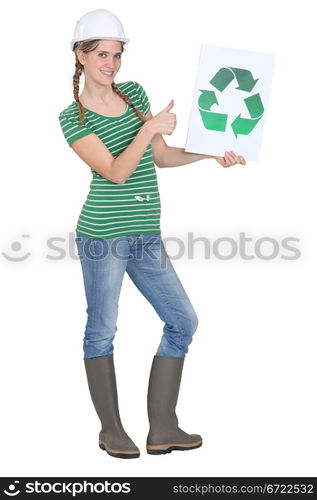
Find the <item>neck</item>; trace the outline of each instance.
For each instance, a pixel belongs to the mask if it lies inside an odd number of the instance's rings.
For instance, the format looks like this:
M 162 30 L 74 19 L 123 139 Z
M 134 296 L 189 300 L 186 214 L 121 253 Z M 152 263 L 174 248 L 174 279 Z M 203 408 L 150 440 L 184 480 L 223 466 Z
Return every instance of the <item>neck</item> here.
M 106 104 L 111 102 L 115 93 L 113 89 L 111 84 L 105 85 L 99 86 L 101 85 L 90 84 L 89 82 L 85 82 L 84 88 L 79 98 L 82 101 L 92 104 L 97 104 L 104 103 Z

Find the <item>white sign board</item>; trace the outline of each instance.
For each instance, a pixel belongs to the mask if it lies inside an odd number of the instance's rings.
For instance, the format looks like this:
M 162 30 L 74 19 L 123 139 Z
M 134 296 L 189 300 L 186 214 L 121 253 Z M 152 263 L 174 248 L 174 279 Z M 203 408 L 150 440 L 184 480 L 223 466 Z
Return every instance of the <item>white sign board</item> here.
M 218 46 L 207 44 L 202 44 L 187 137 L 184 151 L 219 156 L 224 156 L 224 152 L 228 150 L 241 155 L 247 160 L 258 160 L 259 156 L 265 118 L 267 109 L 275 59 L 275 55 Z

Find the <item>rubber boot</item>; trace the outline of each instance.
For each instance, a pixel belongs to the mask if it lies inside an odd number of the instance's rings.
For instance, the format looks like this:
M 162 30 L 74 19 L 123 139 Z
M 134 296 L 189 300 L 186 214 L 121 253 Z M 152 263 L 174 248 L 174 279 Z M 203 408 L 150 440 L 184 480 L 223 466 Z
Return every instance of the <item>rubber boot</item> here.
M 169 453 L 174 450 L 188 450 L 200 447 L 202 444 L 202 437 L 197 434 L 188 434 L 178 427 L 178 419 L 175 412 L 179 391 L 184 361 L 184 358 L 158 356 L 154 355 L 149 380 L 147 403 L 150 428 L 147 438 L 146 446 L 148 454 L 162 454 Z
M 131 439 L 125 431 L 122 425 L 119 412 L 116 379 L 113 355 L 107 356 L 84 359 L 90 395 L 97 413 L 101 422 L 102 428 L 99 434 L 99 447 L 107 452 L 111 456 L 119 458 L 136 458 L 140 456 L 140 450 Z

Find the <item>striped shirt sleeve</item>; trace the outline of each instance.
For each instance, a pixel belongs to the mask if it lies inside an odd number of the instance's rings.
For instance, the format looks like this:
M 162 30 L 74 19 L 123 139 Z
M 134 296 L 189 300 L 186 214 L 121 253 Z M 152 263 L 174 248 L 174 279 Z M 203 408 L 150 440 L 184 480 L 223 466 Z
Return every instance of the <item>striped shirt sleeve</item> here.
M 79 124 L 77 119 L 73 117 L 68 113 L 62 111 L 59 115 L 59 120 L 62 131 L 66 140 L 70 146 L 75 141 L 89 134 L 94 133 L 90 128 L 83 124 Z
M 139 101 L 141 104 L 141 111 L 144 115 L 145 114 L 149 111 L 150 107 L 150 103 L 147 95 L 146 92 L 142 86 L 138 82 L 134 82 L 134 85 L 139 97 Z

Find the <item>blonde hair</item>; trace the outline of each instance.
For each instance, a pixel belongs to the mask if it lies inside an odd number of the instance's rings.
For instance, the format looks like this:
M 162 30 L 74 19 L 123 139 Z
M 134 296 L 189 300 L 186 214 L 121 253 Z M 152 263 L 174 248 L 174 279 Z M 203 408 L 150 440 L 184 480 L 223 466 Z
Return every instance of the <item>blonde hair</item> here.
M 85 115 L 84 108 L 79 100 L 79 87 L 80 77 L 83 71 L 83 66 L 78 59 L 75 49 L 79 46 L 81 50 L 85 53 L 95 50 L 101 40 L 92 40 L 88 39 L 80 42 L 77 42 L 74 47 L 74 52 L 76 60 L 75 63 L 75 72 L 73 76 L 73 92 L 74 98 L 77 103 L 80 125 L 85 121 Z M 145 116 L 141 112 L 140 110 L 136 108 L 127 95 L 120 91 L 120 90 L 113 81 L 111 85 L 113 90 L 128 104 L 131 106 L 141 121 L 145 122 L 146 120 Z M 122 52 L 124 51 L 124 44 L 125 43 L 121 42 Z

